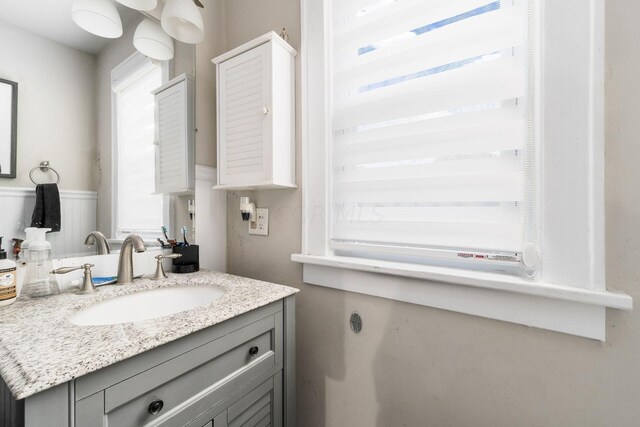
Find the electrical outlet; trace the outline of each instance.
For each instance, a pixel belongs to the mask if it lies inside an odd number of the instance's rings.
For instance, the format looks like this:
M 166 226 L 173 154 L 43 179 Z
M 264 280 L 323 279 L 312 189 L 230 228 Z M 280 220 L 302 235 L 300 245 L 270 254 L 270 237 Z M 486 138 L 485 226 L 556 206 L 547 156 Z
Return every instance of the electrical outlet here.
M 269 214 L 268 209 L 262 208 L 257 208 L 256 211 L 256 222 L 249 222 L 248 230 L 249 234 L 256 235 L 268 236 L 268 216 Z

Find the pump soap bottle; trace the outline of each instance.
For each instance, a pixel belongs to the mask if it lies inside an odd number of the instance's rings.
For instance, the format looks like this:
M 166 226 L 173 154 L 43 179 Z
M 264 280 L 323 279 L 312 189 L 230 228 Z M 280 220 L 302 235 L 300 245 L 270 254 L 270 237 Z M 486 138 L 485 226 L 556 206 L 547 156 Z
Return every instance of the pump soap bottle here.
M 21 297 L 40 297 L 58 294 L 60 293 L 56 278 L 52 273 L 53 268 L 51 257 L 51 244 L 46 239 L 46 233 L 52 229 L 46 228 L 31 228 L 26 230 L 30 231 L 27 237 L 33 239 L 28 242 L 28 250 L 26 251 L 26 269 L 24 283 L 21 293 Z
M 17 277 L 16 270 L 17 266 L 15 262 L 7 258 L 7 254 L 5 250 L 2 249 L 2 241 L 3 237 L 0 237 L 0 306 L 4 306 L 9 305 L 15 302 L 17 295 L 16 284 L 17 286 Z

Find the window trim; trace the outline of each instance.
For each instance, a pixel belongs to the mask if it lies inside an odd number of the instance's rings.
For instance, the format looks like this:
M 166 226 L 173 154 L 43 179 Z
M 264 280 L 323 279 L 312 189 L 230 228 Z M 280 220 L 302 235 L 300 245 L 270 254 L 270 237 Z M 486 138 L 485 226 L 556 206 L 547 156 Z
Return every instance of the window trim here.
M 111 97 L 111 186 L 111 239 L 116 240 L 123 240 L 130 234 L 138 234 L 145 240 L 154 241 L 159 237 L 163 237 L 161 230 L 156 233 L 140 233 L 135 230 L 131 233 L 126 234 L 118 232 L 118 177 L 118 156 L 117 105 L 117 95 L 113 88 L 117 81 L 125 78 L 137 68 L 141 66 L 148 61 L 155 61 L 138 52 L 135 52 L 119 64 L 111 71 L 111 83 L 110 87 Z M 171 197 L 164 194 L 163 201 L 163 221 L 169 230 L 171 230 L 172 209 Z M 170 71 L 171 61 L 160 61 L 162 77 L 162 84 L 167 83 L 170 79 Z
M 492 273 L 337 256 L 329 249 L 328 180 L 329 149 L 326 142 L 329 134 L 330 102 L 325 95 L 329 92 L 327 14 L 327 1 L 302 0 L 302 171 L 303 237 L 301 254 L 292 254 L 292 261 L 303 263 L 304 281 L 308 283 L 487 317 L 605 341 L 605 307 L 632 310 L 632 299 L 626 294 L 608 291 L 605 284 L 604 257 L 604 0 L 555 2 L 548 0 L 533 0 L 535 53 L 534 132 L 540 157 L 546 166 L 540 172 L 538 207 L 540 211 L 540 240 L 543 248 L 541 277 L 534 281 Z M 560 58 L 572 58 L 576 73 L 567 75 Z M 572 21 L 571 32 L 561 26 Z M 576 161 L 567 166 L 568 153 Z M 567 203 L 567 194 L 573 195 L 571 203 Z M 555 40 L 548 46 L 543 40 Z M 545 103 L 538 102 L 544 95 Z

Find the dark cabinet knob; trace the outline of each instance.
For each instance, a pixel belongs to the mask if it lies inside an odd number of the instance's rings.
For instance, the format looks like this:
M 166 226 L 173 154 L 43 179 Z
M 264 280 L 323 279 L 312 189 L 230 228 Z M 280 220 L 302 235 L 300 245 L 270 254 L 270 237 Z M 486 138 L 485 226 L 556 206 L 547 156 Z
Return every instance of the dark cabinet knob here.
M 256 346 L 250 348 L 249 353 L 250 356 L 253 357 L 257 355 L 259 351 L 259 348 Z
M 152 415 L 156 415 L 162 411 L 164 404 L 162 400 L 155 400 L 150 404 L 148 408 L 148 412 Z

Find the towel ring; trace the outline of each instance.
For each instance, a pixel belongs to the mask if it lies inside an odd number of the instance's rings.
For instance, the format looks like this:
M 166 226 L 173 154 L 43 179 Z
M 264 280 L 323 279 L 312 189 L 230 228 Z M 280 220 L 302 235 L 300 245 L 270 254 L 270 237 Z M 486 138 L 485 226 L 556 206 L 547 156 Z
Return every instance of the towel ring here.
M 50 171 L 54 173 L 55 174 L 57 179 L 55 183 L 58 184 L 60 183 L 60 176 L 59 174 L 54 168 L 50 167 L 50 162 L 48 161 L 42 161 L 39 166 L 33 168 L 29 173 L 29 177 L 32 182 L 36 185 L 43 184 L 41 183 L 35 182 L 37 181 L 33 178 L 33 174 L 38 168 L 41 172 L 45 173 Z

